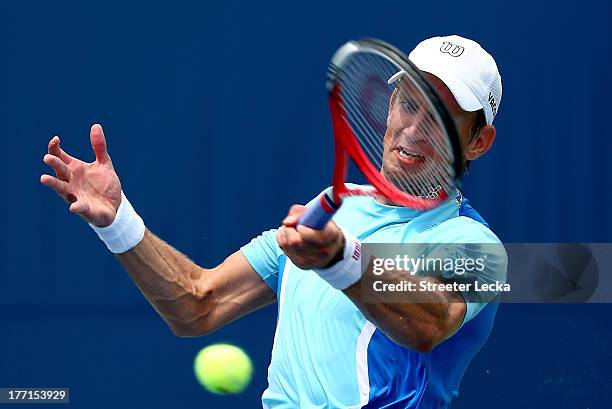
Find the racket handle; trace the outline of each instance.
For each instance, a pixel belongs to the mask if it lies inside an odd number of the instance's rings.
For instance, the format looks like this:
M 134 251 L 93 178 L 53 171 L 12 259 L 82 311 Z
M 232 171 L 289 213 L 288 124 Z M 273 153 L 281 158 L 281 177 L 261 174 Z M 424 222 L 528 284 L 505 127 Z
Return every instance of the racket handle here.
M 299 220 L 298 224 L 303 225 L 318 230 L 322 230 L 330 219 L 331 219 L 338 209 L 341 204 L 336 204 L 330 194 L 332 189 L 328 189 L 319 196 L 319 200 L 308 206 L 306 211 Z

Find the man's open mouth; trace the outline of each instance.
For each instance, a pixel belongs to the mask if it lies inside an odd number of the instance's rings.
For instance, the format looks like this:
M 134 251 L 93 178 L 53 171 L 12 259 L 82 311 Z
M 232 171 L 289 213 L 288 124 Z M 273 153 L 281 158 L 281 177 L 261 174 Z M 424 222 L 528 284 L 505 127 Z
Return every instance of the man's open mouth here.
M 409 149 L 401 146 L 397 146 L 399 147 L 394 148 L 394 151 L 399 158 L 404 162 L 417 163 L 424 162 L 425 157 L 418 152 Z

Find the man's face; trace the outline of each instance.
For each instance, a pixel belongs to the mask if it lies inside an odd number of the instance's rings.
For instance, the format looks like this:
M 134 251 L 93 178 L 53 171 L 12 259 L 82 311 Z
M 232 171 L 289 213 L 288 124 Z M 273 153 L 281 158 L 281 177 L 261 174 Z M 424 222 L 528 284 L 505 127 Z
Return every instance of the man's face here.
M 445 171 L 450 165 L 450 153 L 447 149 L 442 130 L 437 125 L 425 107 L 425 102 L 414 98 L 419 93 L 413 92 L 413 85 L 407 80 L 403 80 L 399 85 L 391 98 L 386 131 L 384 138 L 384 148 L 382 174 L 391 182 L 399 188 L 412 194 L 425 195 L 433 193 L 439 185 L 445 188 L 451 181 Z M 463 111 L 446 85 L 435 76 L 425 73 L 454 120 L 463 148 L 469 143 L 475 114 Z

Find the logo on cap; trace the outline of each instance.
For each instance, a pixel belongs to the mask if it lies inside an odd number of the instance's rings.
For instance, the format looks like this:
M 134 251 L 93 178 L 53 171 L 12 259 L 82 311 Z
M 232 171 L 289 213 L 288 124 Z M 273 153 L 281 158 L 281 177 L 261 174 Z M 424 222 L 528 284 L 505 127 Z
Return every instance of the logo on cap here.
M 441 48 L 440 46 L 440 52 L 449 54 L 450 55 L 454 57 L 459 57 L 464 51 L 464 47 L 457 45 L 447 41 L 443 41 Z
M 489 92 L 488 99 L 493 115 L 495 116 L 497 112 L 497 105 L 495 101 L 495 99 L 492 93 L 493 92 Z

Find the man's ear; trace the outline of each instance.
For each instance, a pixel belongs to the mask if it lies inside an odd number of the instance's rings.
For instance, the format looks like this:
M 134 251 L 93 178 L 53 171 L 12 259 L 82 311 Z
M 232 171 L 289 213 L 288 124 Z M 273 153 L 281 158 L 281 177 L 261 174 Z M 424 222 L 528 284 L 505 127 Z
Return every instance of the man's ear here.
M 485 125 L 480 131 L 479 135 L 466 147 L 464 155 L 466 160 L 472 161 L 478 158 L 488 151 L 492 146 L 495 139 L 496 133 L 496 128 L 492 125 Z

